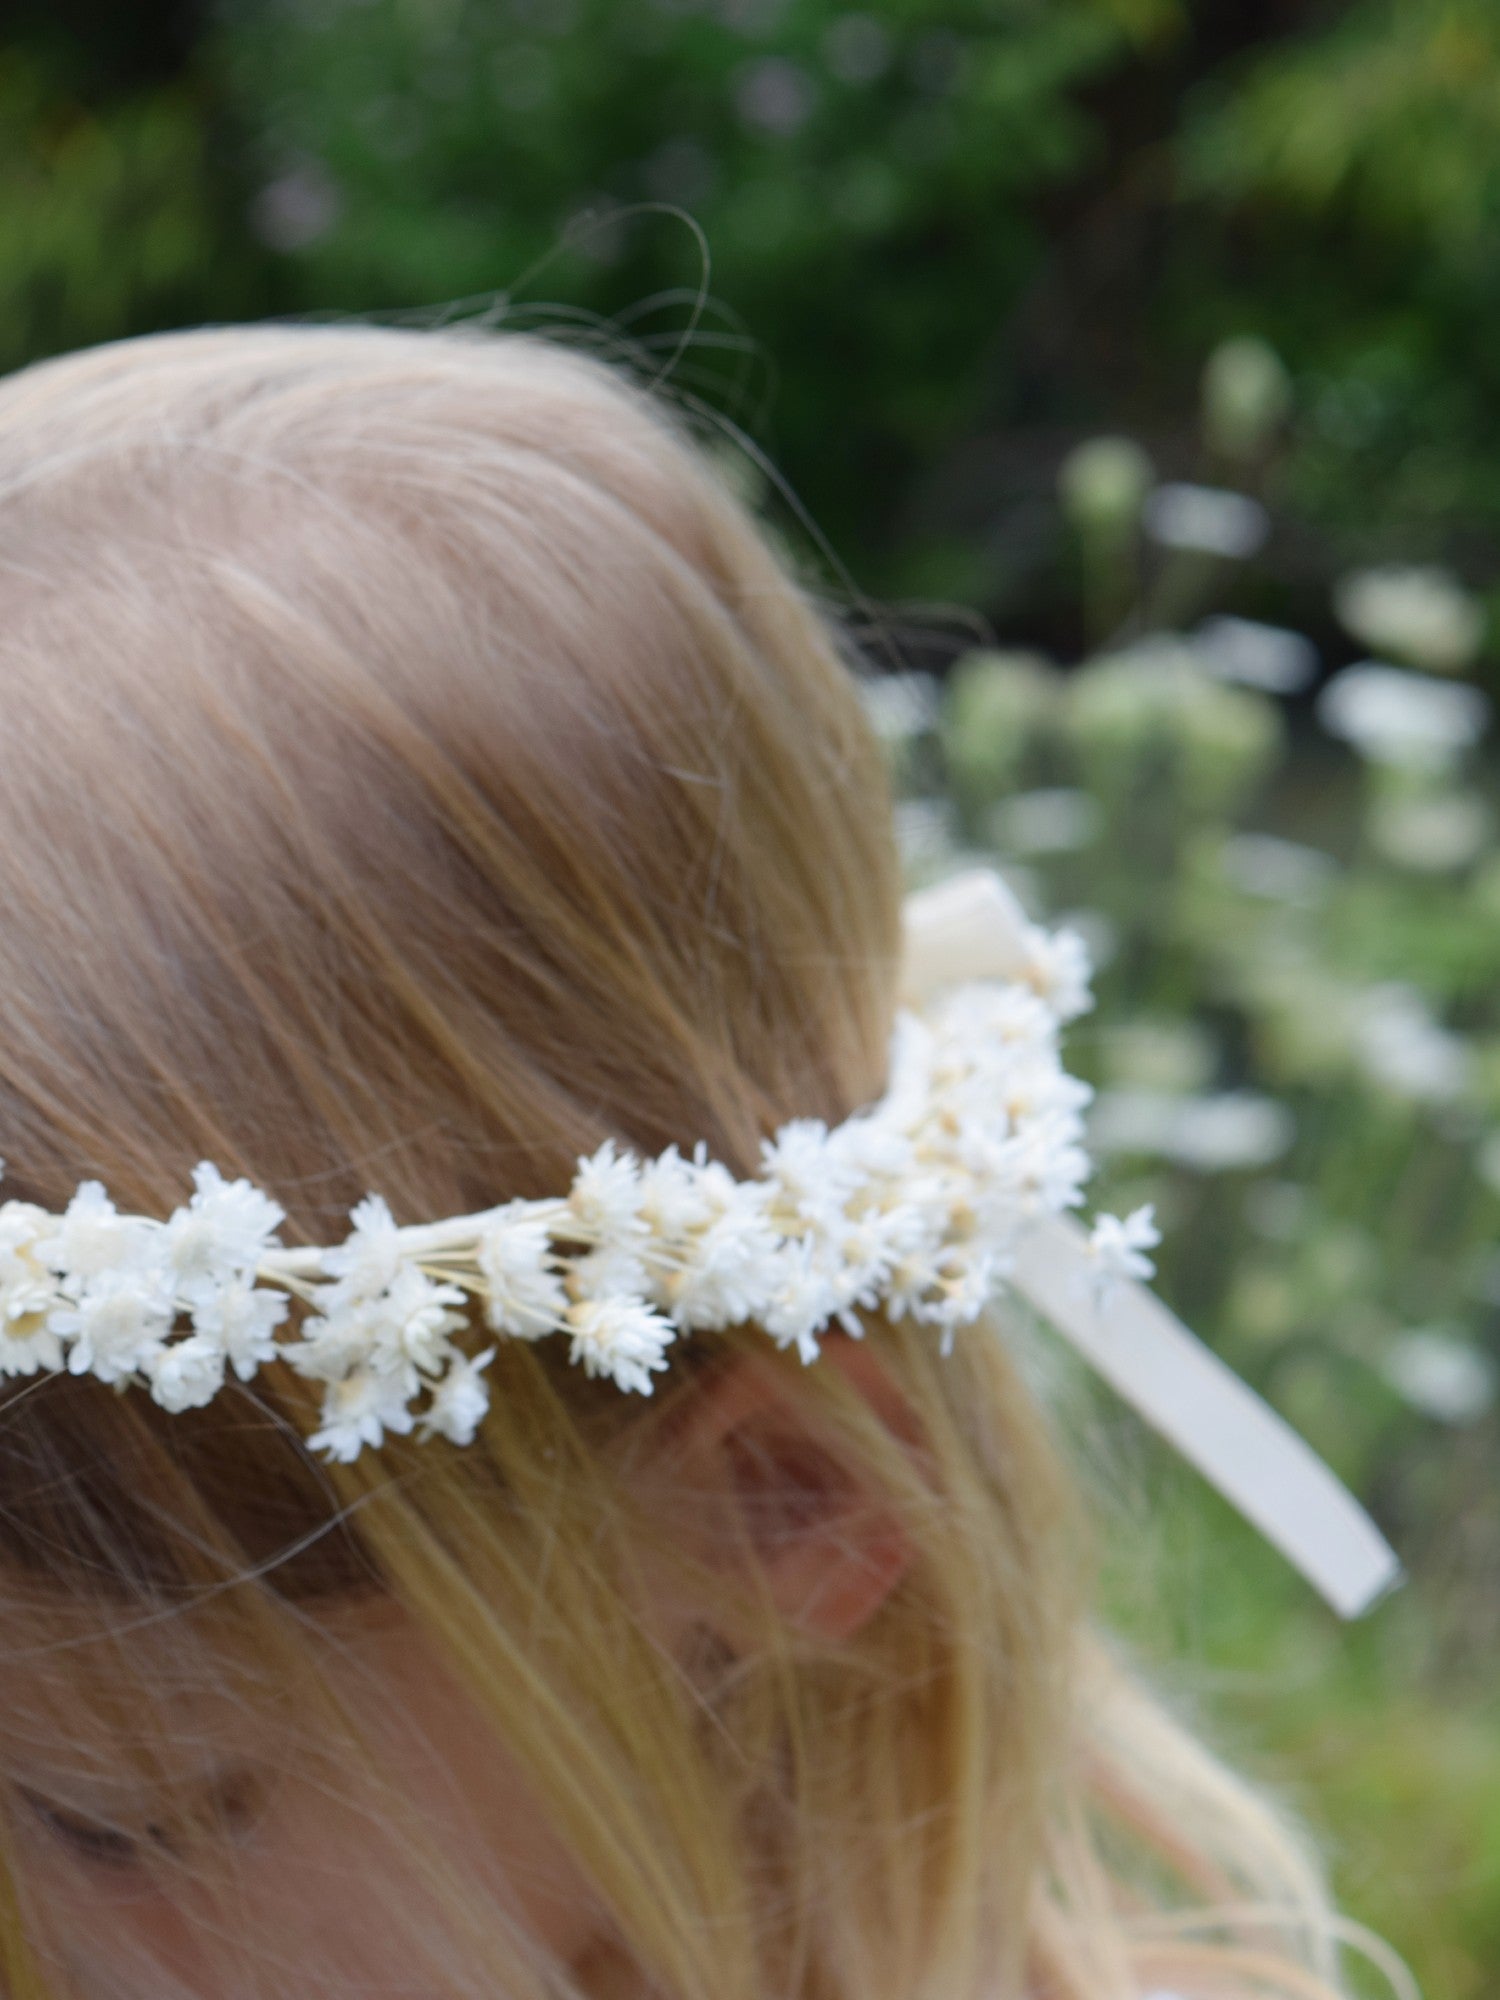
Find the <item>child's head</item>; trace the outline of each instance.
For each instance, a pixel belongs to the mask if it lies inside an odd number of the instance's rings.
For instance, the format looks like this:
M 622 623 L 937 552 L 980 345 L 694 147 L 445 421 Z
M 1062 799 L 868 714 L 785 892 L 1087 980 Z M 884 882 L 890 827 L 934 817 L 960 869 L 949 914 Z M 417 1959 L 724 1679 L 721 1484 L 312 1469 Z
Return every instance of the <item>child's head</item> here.
M 812 1369 L 749 1326 L 680 1343 L 649 1402 L 572 1367 L 558 1343 L 501 1342 L 482 1431 L 469 1448 L 396 1439 L 344 1466 L 307 1453 L 317 1397 L 285 1367 L 180 1414 L 85 1378 L 16 1376 L 0 1401 L 0 1971 L 14 2000 L 668 1995 L 683 2000 L 1116 2000 L 1174 1978 L 1208 1992 L 1320 1993 L 1318 1940 L 1267 1931 L 1254 1951 L 1189 1950 L 1152 1909 L 1254 1894 L 1316 1919 L 1317 1882 L 1295 1834 L 1152 1703 L 1088 1623 L 1088 1541 L 1071 1483 L 1003 1340 L 976 1329 L 945 1357 L 924 1329 L 871 1316 L 867 1340 L 832 1334 Z M 329 1242 L 371 1188 L 409 1221 L 553 1193 L 606 1136 L 646 1153 L 697 1142 L 745 1174 L 764 1135 L 794 1116 L 840 1119 L 880 1093 L 900 951 L 900 881 L 881 757 L 864 719 L 853 647 L 774 551 L 674 409 L 625 370 L 545 338 L 352 327 L 220 329 L 121 344 L 30 369 L 0 387 L 0 1126 L 8 1195 L 56 1209 L 93 1177 L 128 1211 L 165 1215 L 204 1158 L 269 1190 L 286 1209 L 285 1241 Z

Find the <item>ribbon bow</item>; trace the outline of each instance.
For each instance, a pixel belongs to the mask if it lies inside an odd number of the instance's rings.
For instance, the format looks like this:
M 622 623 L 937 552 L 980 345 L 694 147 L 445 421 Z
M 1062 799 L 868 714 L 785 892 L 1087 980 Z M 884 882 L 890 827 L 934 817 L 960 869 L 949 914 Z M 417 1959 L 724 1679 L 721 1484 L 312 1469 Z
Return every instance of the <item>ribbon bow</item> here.
M 1303 1438 L 1196 1337 L 1152 1292 L 1131 1278 L 1113 1280 L 1107 1312 L 1101 1311 L 1084 1229 L 1069 1216 L 1042 1216 L 1021 1240 L 1011 1283 L 1077 1351 L 1312 1583 L 1342 1618 L 1359 1617 L 1406 1580 L 1402 1564 L 1364 1510 Z M 917 1009 L 944 987 L 967 980 L 1015 978 L 1023 963 L 1024 911 L 995 871 L 976 868 L 906 896 L 904 907 L 905 950 L 900 999 Z

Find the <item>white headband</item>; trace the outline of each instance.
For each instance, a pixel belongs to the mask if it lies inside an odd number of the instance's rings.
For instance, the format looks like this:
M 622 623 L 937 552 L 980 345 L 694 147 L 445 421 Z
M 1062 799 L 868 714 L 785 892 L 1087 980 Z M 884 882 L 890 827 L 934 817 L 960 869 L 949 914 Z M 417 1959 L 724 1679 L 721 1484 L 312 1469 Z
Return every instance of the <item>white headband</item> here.
M 454 1338 L 472 1325 L 471 1300 L 493 1332 L 512 1338 L 569 1337 L 573 1362 L 644 1394 L 680 1336 L 753 1320 L 810 1364 L 830 1323 L 862 1337 L 861 1306 L 937 1328 L 944 1348 L 1008 1286 L 1026 1298 L 1349 1618 L 1402 1581 L 1401 1565 L 1357 1504 L 1306 1444 L 1141 1286 L 1157 1236 L 1148 1208 L 1083 1227 L 1071 1216 L 1090 1168 L 1080 1112 L 1092 1093 L 1060 1065 L 1058 1029 L 1090 1004 L 1082 942 L 1032 926 L 997 874 L 979 870 L 907 897 L 903 980 L 884 1096 L 837 1127 L 796 1118 L 763 1143 L 758 1175 L 738 1181 L 703 1146 L 645 1161 L 607 1141 L 579 1164 L 568 1194 L 400 1228 L 379 1196 L 365 1198 L 342 1245 L 285 1249 L 274 1234 L 285 1212 L 259 1189 L 200 1164 L 192 1198 L 165 1221 L 117 1213 L 99 1182 L 83 1182 L 60 1216 L 23 1202 L 0 1203 L 0 1375 L 89 1374 L 121 1388 L 140 1382 L 169 1411 L 200 1406 L 278 1357 L 323 1386 L 322 1424 L 307 1444 L 346 1462 L 393 1432 L 470 1443 L 490 1400 L 485 1372 L 497 1349 L 470 1355 Z M 296 1296 L 312 1308 L 288 1339 L 276 1338 Z

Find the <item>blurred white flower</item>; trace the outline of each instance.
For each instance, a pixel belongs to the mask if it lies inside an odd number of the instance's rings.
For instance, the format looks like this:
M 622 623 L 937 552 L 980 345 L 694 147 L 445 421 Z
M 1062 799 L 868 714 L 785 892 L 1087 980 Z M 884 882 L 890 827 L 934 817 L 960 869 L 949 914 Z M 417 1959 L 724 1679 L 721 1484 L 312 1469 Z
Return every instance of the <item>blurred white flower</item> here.
M 1078 527 L 1114 533 L 1134 526 L 1156 475 L 1151 460 L 1139 444 L 1125 437 L 1103 436 L 1084 441 L 1065 457 L 1058 472 L 1059 493 L 1066 511 Z
M 735 104 L 743 123 L 779 136 L 788 136 L 801 128 L 811 114 L 817 98 L 812 79 L 801 65 L 783 56 L 768 56 L 750 61 L 741 67 L 735 78 Z
M 306 248 L 326 235 L 341 218 L 344 198 L 324 163 L 310 156 L 263 186 L 250 202 L 248 218 L 252 233 L 272 250 L 287 253 Z
M 1317 714 L 1329 733 L 1346 741 L 1369 761 L 1426 772 L 1440 773 L 1482 738 L 1491 712 L 1486 696 L 1471 686 L 1437 681 L 1381 661 L 1369 660 L 1346 667 L 1330 679 L 1317 698 Z
M 1172 1139 L 1171 1156 L 1181 1165 L 1199 1172 L 1245 1170 L 1266 1166 L 1289 1151 L 1297 1127 L 1288 1107 L 1261 1093 L 1242 1090 L 1183 1100 Z
M 1320 900 L 1339 871 L 1337 861 L 1323 850 L 1267 833 L 1243 833 L 1226 838 L 1220 851 L 1220 863 L 1227 881 L 1244 893 L 1275 902 L 1309 905 Z
M 1209 671 L 1219 678 L 1281 696 L 1298 693 L 1310 685 L 1317 673 L 1320 656 L 1310 640 L 1292 630 L 1234 616 L 1222 615 L 1204 620 L 1190 637 Z
M 1481 1177 L 1495 1193 L 1500 1194 L 1500 1129 L 1491 1132 L 1480 1142 L 1476 1152 L 1476 1166 Z M 1500 1281 L 1500 1256 L 1496 1257 L 1493 1275 Z M 1495 1302 L 1500 1305 L 1500 1282 L 1497 1283 Z
M 1102 1155 L 1117 1153 L 1164 1156 L 1170 1145 L 1180 1099 L 1177 1092 L 1160 1088 L 1124 1088 L 1101 1091 L 1088 1112 L 1087 1127 L 1091 1146 Z
M 1340 581 L 1333 594 L 1337 615 L 1347 631 L 1373 649 L 1429 671 L 1459 673 L 1472 664 L 1482 645 L 1485 627 L 1484 607 L 1443 567 L 1391 565 L 1353 573 Z
M 1285 1105 L 1252 1090 L 1185 1096 L 1161 1090 L 1136 1089 L 1101 1092 L 1089 1119 L 1090 1140 L 1102 1152 L 1142 1154 L 1167 1159 L 1193 1172 L 1208 1173 L 1255 1169 L 1269 1164 L 1287 1152 L 1295 1136 L 1295 1121 Z
M 1217 1059 L 1214 1037 L 1202 1022 L 1191 1018 L 1160 1018 L 1140 1017 L 1112 1025 L 1101 1031 L 1106 1073 L 1111 1086 L 1169 1092 L 1179 1096 L 1205 1087 L 1214 1072 Z
M 1370 817 L 1370 834 L 1379 851 L 1403 867 L 1436 874 L 1465 867 L 1485 849 L 1493 832 L 1492 816 L 1485 801 L 1475 793 L 1454 791 L 1380 802 Z
M 1064 712 L 1065 727 L 1085 758 L 1092 788 L 1109 793 L 1131 783 L 1142 759 L 1171 753 L 1186 801 L 1196 810 L 1212 809 L 1226 814 L 1276 756 L 1284 727 L 1278 705 L 1258 692 L 1225 684 L 1210 673 L 1197 648 L 1177 634 L 1152 631 L 1123 648 L 1084 663 L 1070 678 Z
M 1369 988 L 1359 997 L 1352 1013 L 1356 1052 L 1372 1080 L 1395 1096 L 1423 1103 L 1449 1103 L 1461 1097 L 1470 1078 L 1469 1047 L 1435 1018 L 1424 996 L 1414 987 L 1397 981 Z
M 872 675 L 861 682 L 860 689 L 867 715 L 877 735 L 885 742 L 899 742 L 920 734 L 936 725 L 940 708 L 941 684 L 936 676 L 922 671 L 901 671 Z
M 1290 412 L 1292 397 L 1291 377 L 1276 350 L 1258 336 L 1242 335 L 1222 341 L 1210 355 L 1203 376 L 1203 409 L 1205 430 L 1211 444 L 1233 458 L 1249 458 L 1264 448 Z
M 1061 913 L 1057 924 L 1074 933 L 1081 941 L 1089 963 L 1095 972 L 1111 963 L 1119 949 L 1120 941 L 1118 928 L 1108 916 L 1096 909 L 1082 908 Z M 1005 877 L 1014 889 L 1016 882 L 1016 870 L 1008 869 Z
M 1270 520 L 1266 510 L 1252 498 L 1233 491 L 1171 481 L 1156 488 L 1145 503 L 1145 526 L 1151 537 L 1163 546 L 1232 559 L 1245 559 L 1257 553 L 1269 536 Z
M 1443 1328 L 1422 1328 L 1403 1334 L 1393 1341 L 1383 1360 L 1382 1371 L 1391 1384 L 1409 1403 L 1426 1414 L 1451 1425 L 1469 1424 L 1486 1414 L 1496 1398 L 1496 1376 L 1493 1363 L 1478 1349 Z
M 1102 832 L 1102 815 L 1098 802 L 1080 788 L 1052 787 L 1014 794 L 998 803 L 990 816 L 989 831 L 998 844 L 1016 854 L 1041 854 L 1074 852 L 1091 844 Z
M 904 869 L 909 877 L 919 878 L 937 871 L 950 863 L 955 852 L 951 810 L 946 800 L 922 798 L 897 800 L 894 810 L 895 834 Z

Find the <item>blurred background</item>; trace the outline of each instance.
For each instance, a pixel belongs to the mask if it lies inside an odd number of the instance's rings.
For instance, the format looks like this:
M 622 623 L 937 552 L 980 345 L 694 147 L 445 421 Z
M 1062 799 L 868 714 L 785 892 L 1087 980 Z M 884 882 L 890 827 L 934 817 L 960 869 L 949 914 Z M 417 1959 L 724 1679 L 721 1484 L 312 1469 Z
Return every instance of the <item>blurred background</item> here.
M 977 859 L 1002 868 L 1037 917 L 1076 925 L 1095 955 L 1097 1007 L 1070 1031 L 1070 1062 L 1091 1079 L 1101 1204 L 1157 1203 L 1163 1294 L 1312 1440 L 1375 1513 L 1411 1571 L 1403 1591 L 1347 1628 L 1177 1460 L 1097 1397 L 1080 1463 L 1126 1510 L 1107 1585 L 1119 1624 L 1191 1711 L 1320 1830 L 1347 1907 L 1401 1950 L 1430 2000 L 1484 2000 L 1500 1987 L 1500 816 L 1490 724 L 1500 657 L 1500 16 L 1496 0 L 544 0 L 10 0 L 0 24 L 0 365 L 183 322 L 346 313 L 543 327 L 659 367 L 802 573 L 863 623 L 887 668 L 870 697 L 895 768 L 912 883 Z

